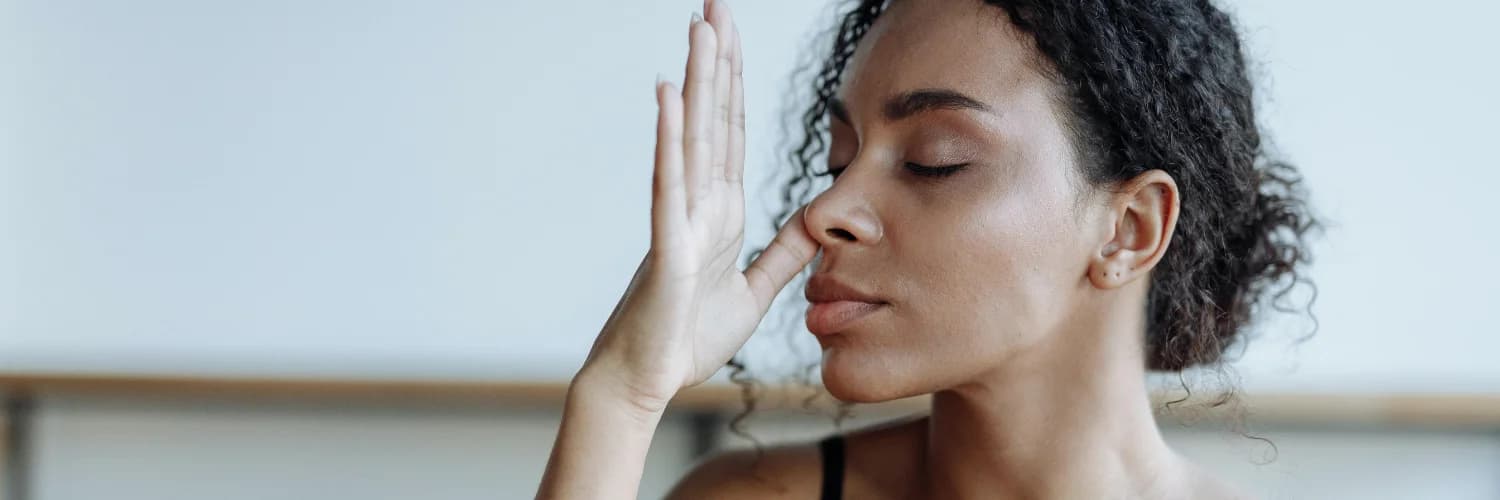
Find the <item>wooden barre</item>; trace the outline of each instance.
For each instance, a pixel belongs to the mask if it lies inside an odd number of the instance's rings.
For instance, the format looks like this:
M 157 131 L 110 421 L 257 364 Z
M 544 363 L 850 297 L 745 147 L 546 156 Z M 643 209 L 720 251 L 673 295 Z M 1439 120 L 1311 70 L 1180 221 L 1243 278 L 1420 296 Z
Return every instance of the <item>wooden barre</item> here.
M 0 392 L 9 395 L 80 394 L 119 397 L 181 397 L 336 401 L 343 402 L 374 401 L 483 404 L 510 407 L 560 408 L 568 390 L 566 382 L 519 382 L 444 380 L 314 379 L 88 374 L 34 374 L 0 373 Z M 1381 425 L 1500 428 L 1500 393 L 1452 394 L 1392 393 L 1370 394 L 1334 393 L 1242 393 L 1240 406 L 1209 408 L 1209 397 L 1197 394 L 1172 410 L 1163 410 L 1165 402 L 1180 399 L 1181 392 L 1164 391 L 1151 394 L 1159 416 L 1180 420 L 1223 420 L 1244 409 L 1250 422 L 1319 425 Z M 740 386 L 728 384 L 707 384 L 686 390 L 671 402 L 670 411 L 736 413 L 742 408 Z M 799 410 L 806 398 L 816 395 L 810 410 L 829 411 L 836 401 L 815 387 L 777 386 L 757 389 L 757 408 L 768 410 Z M 926 395 L 888 402 L 856 405 L 856 412 L 911 413 L 926 410 L 929 399 Z

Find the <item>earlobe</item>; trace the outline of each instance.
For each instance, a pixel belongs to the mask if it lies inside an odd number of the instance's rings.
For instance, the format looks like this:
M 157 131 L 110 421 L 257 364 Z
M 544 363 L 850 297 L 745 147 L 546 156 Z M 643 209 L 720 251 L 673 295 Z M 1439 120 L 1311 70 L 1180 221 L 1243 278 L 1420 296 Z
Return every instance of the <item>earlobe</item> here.
M 1114 266 L 1108 265 L 1093 266 L 1094 271 L 1090 275 L 1090 280 L 1095 287 L 1102 289 L 1109 289 L 1116 288 L 1129 281 L 1129 273 L 1123 273 Z
M 1138 273 L 1130 267 L 1131 258 L 1129 250 L 1117 249 L 1108 253 L 1101 253 L 1095 256 L 1089 271 L 1089 279 L 1096 288 L 1105 289 L 1117 288 L 1135 279 Z

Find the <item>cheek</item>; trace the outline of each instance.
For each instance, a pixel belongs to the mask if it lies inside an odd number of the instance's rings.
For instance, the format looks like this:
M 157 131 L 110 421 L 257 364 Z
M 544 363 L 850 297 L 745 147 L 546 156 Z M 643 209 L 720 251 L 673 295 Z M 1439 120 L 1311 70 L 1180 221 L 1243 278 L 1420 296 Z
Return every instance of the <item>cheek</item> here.
M 974 198 L 952 211 L 934 210 L 908 210 L 903 213 L 922 215 L 901 220 L 901 227 L 886 227 L 893 258 L 877 271 L 891 276 L 900 304 L 886 322 L 872 326 L 866 335 L 824 340 L 823 382 L 834 395 L 846 401 L 881 401 L 948 388 L 992 367 L 1030 345 L 1043 341 L 1054 325 L 1065 315 L 1064 287 L 1072 282 L 1064 271 L 1070 258 L 1060 247 L 1071 245 L 1074 224 L 1061 206 L 1040 190 L 1028 194 L 988 193 Z
M 1076 230 L 1063 195 L 1049 182 L 1032 182 L 1029 189 L 1002 193 L 993 193 L 971 204 L 971 209 L 957 220 L 928 226 L 941 232 L 931 235 L 929 241 L 946 243 L 932 245 L 933 257 L 924 260 L 927 268 L 920 275 L 924 284 L 923 321 L 933 323 L 935 333 L 954 336 L 950 341 L 965 349 L 1004 349 L 1033 343 L 1043 337 L 1065 310 L 1067 290 L 1074 282 L 1069 273 L 1073 266 Z

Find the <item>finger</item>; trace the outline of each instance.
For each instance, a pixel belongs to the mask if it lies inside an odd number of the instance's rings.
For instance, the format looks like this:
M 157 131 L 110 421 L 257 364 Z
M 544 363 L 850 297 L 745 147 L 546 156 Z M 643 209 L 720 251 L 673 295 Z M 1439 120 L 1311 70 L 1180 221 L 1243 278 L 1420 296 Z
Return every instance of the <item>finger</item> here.
M 683 125 L 682 118 L 683 114 L 681 95 L 671 83 L 658 82 L 656 91 L 659 109 L 657 127 L 657 140 L 653 181 L 652 224 L 652 247 L 659 249 L 673 248 L 677 242 L 685 225 L 687 211 L 682 150 Z
M 782 288 L 815 257 L 819 247 L 815 240 L 807 233 L 804 221 L 805 206 L 798 209 L 781 229 L 773 240 L 745 271 L 746 278 L 761 312 L 767 311 L 772 301 Z
M 740 183 L 743 176 L 745 148 L 745 118 L 743 82 L 743 63 L 740 34 L 734 23 L 732 15 L 727 5 L 721 5 L 733 31 L 731 65 L 731 83 L 729 95 L 730 107 L 729 116 L 730 124 L 728 142 L 728 158 L 724 177 L 735 183 Z
M 716 34 L 716 54 L 714 78 L 714 111 L 711 131 L 713 140 L 712 145 L 712 154 L 711 175 L 718 179 L 725 179 L 729 158 L 728 143 L 730 131 L 730 96 L 732 76 L 731 72 L 734 31 L 729 18 L 729 13 L 722 3 L 714 0 L 705 0 L 705 13 Z
M 712 27 L 696 14 L 690 28 L 690 49 L 684 87 L 685 114 L 684 143 L 684 174 L 687 196 L 687 207 L 690 214 L 694 210 L 695 200 L 704 193 L 710 175 L 708 171 L 712 156 L 711 145 L 714 67 L 716 56 L 716 36 Z

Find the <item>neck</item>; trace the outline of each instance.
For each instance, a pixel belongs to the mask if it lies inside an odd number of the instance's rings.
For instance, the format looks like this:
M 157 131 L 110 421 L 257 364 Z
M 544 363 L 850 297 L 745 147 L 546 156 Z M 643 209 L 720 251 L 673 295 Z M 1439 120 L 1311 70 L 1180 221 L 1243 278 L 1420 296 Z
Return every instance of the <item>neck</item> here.
M 1143 313 L 1122 306 L 1119 311 L 1100 311 L 1087 317 L 1134 320 L 1104 324 L 1076 324 L 1044 347 L 1024 353 L 977 380 L 934 394 L 928 422 L 924 497 L 959 499 L 982 498 L 1044 499 L 1063 498 L 1124 498 L 1157 497 L 1181 479 L 1182 463 L 1164 442 L 1154 420 L 1146 387 L 1142 332 L 1144 325 Z

